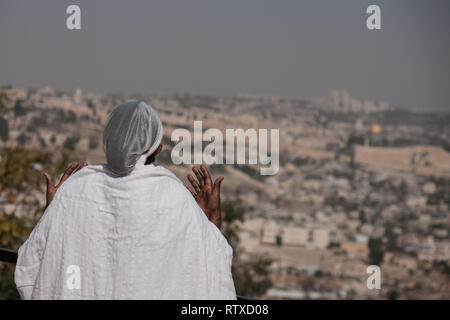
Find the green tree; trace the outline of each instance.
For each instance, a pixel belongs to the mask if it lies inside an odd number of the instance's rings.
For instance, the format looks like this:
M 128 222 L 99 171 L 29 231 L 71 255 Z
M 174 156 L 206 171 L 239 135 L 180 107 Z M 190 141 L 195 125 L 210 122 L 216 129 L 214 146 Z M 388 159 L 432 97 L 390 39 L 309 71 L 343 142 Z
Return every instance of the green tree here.
M 20 145 L 24 145 L 25 144 L 29 141 L 30 141 L 30 137 L 29 137 L 24 133 L 23 132 L 17 137 L 17 141 Z
M 7 107 L 4 101 L 4 97 L 3 94 L 0 94 L 0 114 L 4 113 L 7 109 Z
M 63 144 L 63 148 L 73 151 L 75 148 L 80 139 L 80 137 L 79 136 L 76 136 L 72 137 L 67 137 L 67 138 Z
M 398 297 L 398 292 L 394 289 L 392 289 L 388 291 L 386 296 L 387 296 L 388 301 L 389 300 L 396 300 Z
M 31 231 L 36 221 L 34 218 L 18 218 L 15 213 L 6 215 L 5 213 L 0 211 L 0 247 L 2 247 L 17 250 L 27 237 Z M 7 263 L 0 263 L 0 300 L 7 300 L 18 299 L 20 298 L 14 282 L 14 269 L 15 265 Z
M 0 194 L 4 193 L 8 203 L 13 204 L 20 204 L 29 214 L 25 217 L 17 215 L 15 211 L 6 213 L 3 209 L 0 209 L 0 247 L 17 250 L 26 239 L 37 222 L 44 208 L 41 205 L 39 199 L 34 197 L 36 191 L 45 192 L 45 181 L 42 175 L 42 169 L 48 172 L 54 176 L 62 172 L 69 162 L 69 155 L 65 153 L 58 159 L 53 159 L 52 154 L 47 152 L 35 151 L 30 151 L 22 149 L 5 149 L 0 151 Z M 19 297 L 14 281 L 14 264 L 0 263 L 0 300 L 9 299 L 18 299 Z M 18 197 L 19 194 L 27 196 L 25 197 Z
M 23 105 L 23 100 L 20 100 L 20 99 L 15 102 L 15 105 L 13 109 L 14 115 L 15 117 L 19 117 L 23 116 L 27 114 L 27 110 Z
M 386 224 L 385 227 L 384 237 L 386 238 L 386 246 L 387 250 L 392 251 L 397 250 L 399 249 L 397 245 L 397 234 L 394 232 L 394 228 L 392 224 Z
M 9 137 L 9 125 L 7 120 L 0 116 L 0 139 L 4 141 L 4 142 L 8 141 Z
M 239 238 L 238 234 L 239 230 L 239 223 L 244 221 L 244 210 L 240 200 L 226 200 L 221 202 L 222 216 L 222 232 L 230 244 L 233 248 L 238 247 L 239 243 Z
M 222 202 L 223 224 L 222 231 L 225 237 L 233 248 L 234 253 L 232 267 L 232 273 L 237 294 L 242 296 L 253 297 L 258 297 L 264 294 L 272 285 L 272 283 L 268 276 L 269 272 L 269 268 L 273 261 L 269 257 L 250 254 L 243 251 L 239 244 L 240 240 L 238 235 L 239 229 L 239 223 L 244 221 L 244 215 L 245 211 L 240 200 L 226 200 Z
M 379 265 L 382 263 L 384 255 L 384 251 L 381 239 L 377 238 L 370 238 L 368 242 L 368 246 L 369 252 L 368 254 L 369 262 L 370 263 L 374 265 Z
M 14 266 L 0 263 L 0 300 L 16 300 L 21 299 L 15 285 L 14 280 Z

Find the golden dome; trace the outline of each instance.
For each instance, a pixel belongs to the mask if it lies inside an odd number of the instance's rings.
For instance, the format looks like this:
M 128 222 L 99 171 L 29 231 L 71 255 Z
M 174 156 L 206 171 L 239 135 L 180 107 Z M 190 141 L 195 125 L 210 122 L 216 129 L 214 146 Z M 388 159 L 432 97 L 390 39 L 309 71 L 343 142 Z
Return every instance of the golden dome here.
M 382 129 L 380 125 L 378 124 L 372 124 L 370 128 L 370 132 L 373 134 L 380 134 L 382 131 Z

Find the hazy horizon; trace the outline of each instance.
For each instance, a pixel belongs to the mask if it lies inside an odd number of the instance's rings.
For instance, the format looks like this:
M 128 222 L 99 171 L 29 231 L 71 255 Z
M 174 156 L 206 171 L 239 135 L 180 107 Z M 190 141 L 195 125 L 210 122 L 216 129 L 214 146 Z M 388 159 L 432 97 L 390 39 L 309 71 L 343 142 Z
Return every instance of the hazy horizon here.
M 236 1 L 219 2 L 203 1 L 126 1 L 63 1 L 47 0 L 36 2 L 1 0 L 0 5 L 0 39 L 2 43 L 0 66 L 0 85 L 11 85 L 19 87 L 40 87 L 51 86 L 58 90 L 73 91 L 78 87 L 87 92 L 161 94 L 185 93 L 218 96 L 233 96 L 240 93 L 283 96 L 304 99 L 327 96 L 331 89 L 346 90 L 357 99 L 385 100 L 395 107 L 438 111 L 449 110 L 450 92 L 448 85 L 450 81 L 450 20 L 446 17 L 450 9 L 450 1 L 366 1 L 348 0 L 339 2 L 320 0 L 270 2 L 249 0 L 244 3 Z M 82 30 L 69 32 L 65 26 L 67 15 L 65 11 L 69 4 L 78 4 L 81 8 Z M 365 27 L 366 9 L 370 3 L 381 6 L 381 30 L 370 31 Z

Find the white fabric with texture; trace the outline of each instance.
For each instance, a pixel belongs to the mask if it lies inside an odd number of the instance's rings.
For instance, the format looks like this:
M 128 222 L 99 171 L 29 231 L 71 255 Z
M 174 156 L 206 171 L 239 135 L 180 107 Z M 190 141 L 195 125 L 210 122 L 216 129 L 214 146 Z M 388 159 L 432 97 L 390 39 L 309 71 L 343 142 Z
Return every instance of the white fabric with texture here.
M 84 168 L 70 177 L 58 190 L 49 206 L 25 243 L 21 246 L 15 272 L 15 281 L 22 298 L 27 299 L 237 299 L 231 273 L 232 249 L 218 228 L 210 222 L 180 180 L 168 170 L 160 166 L 145 165 L 139 160 L 131 174 L 120 177 L 113 174 L 106 165 L 93 165 Z M 80 289 L 67 284 L 73 274 L 68 272 L 71 265 L 79 266 L 80 270 Z

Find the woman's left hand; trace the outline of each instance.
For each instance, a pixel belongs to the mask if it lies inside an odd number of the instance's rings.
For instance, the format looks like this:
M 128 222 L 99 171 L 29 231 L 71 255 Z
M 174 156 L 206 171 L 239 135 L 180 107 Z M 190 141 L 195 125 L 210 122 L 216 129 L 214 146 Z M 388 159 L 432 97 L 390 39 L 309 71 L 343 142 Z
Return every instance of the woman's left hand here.
M 74 173 L 79 170 L 88 165 L 86 162 L 82 163 L 79 167 L 77 162 L 71 164 L 69 168 L 67 169 L 66 170 L 60 181 L 57 185 L 54 184 L 52 178 L 49 173 L 45 172 L 43 173 L 46 179 L 47 184 L 46 199 L 46 207 L 44 208 L 47 208 L 53 199 L 54 195 L 59 187 Z
M 220 203 L 220 186 L 225 177 L 219 176 L 213 183 L 210 175 L 205 165 L 202 164 L 199 169 L 194 166 L 192 170 L 197 178 L 197 181 L 192 175 L 188 174 L 188 179 L 192 185 L 193 189 L 189 186 L 187 187 L 198 204 L 211 222 L 212 222 L 220 229 L 222 221 Z

